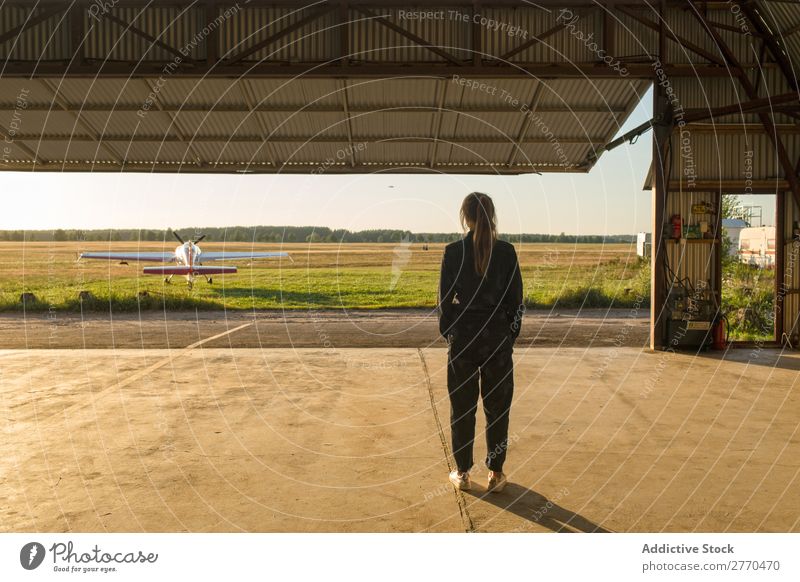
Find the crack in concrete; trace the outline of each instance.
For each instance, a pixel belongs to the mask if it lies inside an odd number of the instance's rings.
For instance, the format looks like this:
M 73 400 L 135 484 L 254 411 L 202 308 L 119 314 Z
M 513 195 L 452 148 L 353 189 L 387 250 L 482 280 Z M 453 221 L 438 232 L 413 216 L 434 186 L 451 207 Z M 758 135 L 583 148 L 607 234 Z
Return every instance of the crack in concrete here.
M 420 359 L 425 379 L 432 412 L 448 469 L 448 473 L 452 471 L 453 467 L 450 460 L 451 457 L 449 447 L 438 412 L 436 405 L 429 373 L 426 361 L 423 352 L 421 348 L 417 348 L 418 355 Z M 463 526 L 466 532 L 471 533 L 475 531 L 474 525 L 468 510 L 468 506 L 465 498 L 463 492 L 453 487 L 454 494 L 457 502 Z

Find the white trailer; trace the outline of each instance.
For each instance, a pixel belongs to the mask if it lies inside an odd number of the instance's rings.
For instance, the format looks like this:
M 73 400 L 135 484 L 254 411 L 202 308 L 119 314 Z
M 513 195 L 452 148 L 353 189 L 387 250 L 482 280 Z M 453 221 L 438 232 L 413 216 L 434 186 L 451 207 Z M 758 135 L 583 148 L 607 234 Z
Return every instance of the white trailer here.
M 745 228 L 741 230 L 739 236 L 738 255 L 741 262 L 757 266 L 761 268 L 771 268 L 775 266 L 776 250 L 776 230 L 774 226 L 762 226 Z
M 637 240 L 636 247 L 638 256 L 644 258 L 649 258 L 651 253 L 652 240 L 651 239 L 651 233 L 639 232 L 637 235 Z

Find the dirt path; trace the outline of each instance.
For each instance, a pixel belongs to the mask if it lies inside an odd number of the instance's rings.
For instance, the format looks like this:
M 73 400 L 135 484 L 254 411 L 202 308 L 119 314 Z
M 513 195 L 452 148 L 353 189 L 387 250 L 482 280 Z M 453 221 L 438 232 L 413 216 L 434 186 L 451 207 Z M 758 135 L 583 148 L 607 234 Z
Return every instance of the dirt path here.
M 155 312 L 114 315 L 92 313 L 86 316 L 57 314 L 52 320 L 47 314 L 37 314 L 27 317 L 21 314 L 0 314 L 0 348 L 12 349 L 35 348 L 180 348 L 252 321 L 234 334 L 225 335 L 209 343 L 208 347 L 295 347 L 302 348 L 391 347 L 422 348 L 445 345 L 439 336 L 436 314 L 426 310 L 393 310 L 389 311 L 312 311 L 180 312 L 171 313 Z M 593 309 L 588 310 L 531 311 L 526 316 L 518 345 L 577 347 L 593 346 L 642 347 L 647 343 L 648 326 L 647 311 L 635 313 L 628 309 Z

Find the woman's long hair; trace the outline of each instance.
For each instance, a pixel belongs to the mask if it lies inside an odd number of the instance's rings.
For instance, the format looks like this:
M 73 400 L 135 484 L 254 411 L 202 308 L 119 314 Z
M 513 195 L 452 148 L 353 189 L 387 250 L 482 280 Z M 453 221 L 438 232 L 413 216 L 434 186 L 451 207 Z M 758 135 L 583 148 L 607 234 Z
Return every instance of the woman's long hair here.
M 474 267 L 478 275 L 485 276 L 488 267 L 492 250 L 497 239 L 496 217 L 494 205 L 492 199 L 486 194 L 478 192 L 473 192 L 464 199 L 460 210 L 461 224 L 466 229 L 471 227 L 473 232 Z

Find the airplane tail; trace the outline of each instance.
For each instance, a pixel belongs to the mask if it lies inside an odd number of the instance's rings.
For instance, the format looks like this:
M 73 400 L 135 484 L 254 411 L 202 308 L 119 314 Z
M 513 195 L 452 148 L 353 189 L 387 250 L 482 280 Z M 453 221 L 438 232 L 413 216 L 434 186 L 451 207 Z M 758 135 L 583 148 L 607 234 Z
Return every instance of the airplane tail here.
M 173 265 L 171 266 L 147 267 L 143 269 L 144 274 L 165 276 L 166 275 L 203 275 L 205 276 L 219 274 L 233 274 L 237 272 L 236 266 L 207 266 L 197 265 L 191 266 Z

